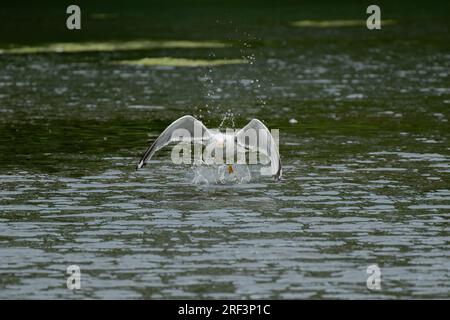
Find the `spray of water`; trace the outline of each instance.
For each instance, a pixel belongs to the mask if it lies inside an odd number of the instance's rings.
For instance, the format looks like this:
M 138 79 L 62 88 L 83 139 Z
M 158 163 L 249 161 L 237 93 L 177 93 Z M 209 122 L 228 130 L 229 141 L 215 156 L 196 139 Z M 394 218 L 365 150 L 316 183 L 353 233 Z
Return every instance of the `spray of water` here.
M 220 114 L 221 118 L 219 129 L 236 128 L 235 118 L 239 116 L 239 112 L 233 111 L 230 107 L 224 112 L 217 101 L 224 96 L 224 90 L 220 85 L 220 81 L 215 79 L 217 74 L 215 67 L 208 67 L 203 75 L 200 79 L 204 86 L 206 102 L 203 107 L 199 108 L 197 117 L 201 119 L 205 117 L 209 118 L 213 115 Z M 231 172 L 226 164 L 219 166 L 197 166 L 193 167 L 194 173 L 193 183 L 198 184 L 237 184 L 249 182 L 254 174 L 248 165 L 233 165 L 233 172 Z M 238 74 L 234 74 L 234 78 L 242 78 L 234 83 L 242 86 L 245 90 L 254 94 L 258 105 L 264 107 L 266 104 L 265 95 L 262 94 L 261 83 L 259 79 L 254 77 L 253 78 L 246 76 L 245 78 Z M 256 61 L 255 53 L 251 52 L 252 46 L 250 41 L 257 39 L 245 31 L 236 36 L 237 40 L 243 35 L 247 40 L 238 40 L 240 56 L 247 61 L 250 66 L 254 65 Z M 209 58 L 215 58 L 215 54 L 210 52 Z M 239 33 L 239 29 L 235 29 L 235 33 Z
M 252 176 L 248 165 L 241 165 L 233 165 L 233 172 L 230 173 L 227 165 L 213 166 L 198 166 L 194 167 L 194 174 L 193 183 L 198 184 L 238 184 L 247 183 L 251 181 Z

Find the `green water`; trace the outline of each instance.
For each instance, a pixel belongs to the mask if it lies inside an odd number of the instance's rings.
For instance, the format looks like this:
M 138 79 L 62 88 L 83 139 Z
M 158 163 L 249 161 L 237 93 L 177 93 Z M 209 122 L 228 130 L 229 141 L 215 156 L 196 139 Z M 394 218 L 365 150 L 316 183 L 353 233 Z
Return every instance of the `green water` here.
M 210 4 L 204 1 L 184 2 L 132 2 L 128 4 L 82 1 L 82 31 L 65 30 L 65 2 L 36 5 L 25 11 L 20 4 L 10 4 L 0 11 L 0 162 L 0 298 L 449 298 L 450 147 L 449 143 L 450 71 L 450 5 L 445 1 L 380 3 L 383 18 L 394 21 L 376 32 L 354 23 L 332 22 L 365 20 L 367 4 L 347 0 L 339 7 L 333 2 L 277 2 L 273 4 L 253 1 Z M 224 185 L 194 185 L 192 167 L 172 165 L 169 148 L 160 151 L 144 170 L 134 171 L 143 150 L 170 122 L 187 113 L 202 119 L 208 127 L 241 127 L 253 117 L 280 131 L 280 150 L 283 167 L 283 182 L 257 177 L 249 183 Z M 66 289 L 66 267 L 75 264 L 81 266 L 81 289 L 75 292 Z M 381 268 L 381 291 L 371 291 L 366 286 L 366 268 L 374 263 Z M 321 23 L 293 23 L 318 19 Z M 194 61 L 211 61 L 200 67 Z M 225 59 L 234 64 L 213 63 Z

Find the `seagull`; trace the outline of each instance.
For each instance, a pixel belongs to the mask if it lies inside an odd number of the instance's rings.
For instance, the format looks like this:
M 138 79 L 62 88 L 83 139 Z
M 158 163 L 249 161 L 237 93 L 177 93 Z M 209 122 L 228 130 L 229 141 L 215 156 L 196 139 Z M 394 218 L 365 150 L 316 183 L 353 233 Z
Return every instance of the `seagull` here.
M 166 146 L 172 142 L 187 142 L 196 143 L 204 145 L 206 149 L 212 149 L 216 148 L 224 150 L 227 145 L 235 145 L 242 150 L 253 152 L 258 152 L 266 156 L 270 161 L 270 167 L 261 168 L 261 173 L 265 175 L 272 175 L 276 181 L 281 180 L 282 172 L 281 162 L 277 145 L 273 136 L 265 125 L 259 119 L 253 119 L 245 126 L 240 130 L 223 133 L 216 129 L 208 129 L 202 122 L 190 115 L 185 115 L 170 124 L 146 150 L 137 165 L 136 170 L 141 169 L 151 159 L 155 152 Z M 182 138 L 176 134 L 182 131 L 188 133 L 188 137 L 184 136 Z M 233 173 L 233 168 L 232 164 L 228 164 L 228 173 Z M 256 139 L 248 138 L 255 134 Z

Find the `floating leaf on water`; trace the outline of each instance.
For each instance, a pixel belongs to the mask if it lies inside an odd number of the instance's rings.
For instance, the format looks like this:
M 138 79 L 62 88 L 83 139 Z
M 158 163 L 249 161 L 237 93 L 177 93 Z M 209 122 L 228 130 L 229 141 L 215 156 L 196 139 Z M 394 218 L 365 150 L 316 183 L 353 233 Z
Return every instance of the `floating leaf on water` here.
M 199 41 L 177 40 L 133 40 L 131 41 L 121 41 L 99 42 L 82 42 L 78 43 L 74 42 L 56 43 L 50 43 L 42 45 L 17 47 L 2 49 L 0 53 L 17 54 L 50 53 L 62 53 L 91 52 L 114 51 L 139 50 L 156 49 L 169 49 L 174 48 L 179 49 L 202 48 L 221 48 L 229 46 L 228 44 L 216 41 Z
M 236 64 L 240 64 L 247 63 L 247 60 L 243 59 L 215 59 L 213 60 L 197 59 L 173 58 L 167 57 L 160 57 L 156 58 L 146 58 L 135 60 L 125 60 L 116 62 L 119 64 L 129 65 L 150 66 L 157 66 L 180 67 L 197 67 L 214 66 Z
M 302 20 L 300 21 L 296 21 L 292 23 L 293 26 L 300 27 L 314 27 L 318 28 L 341 27 L 347 27 L 362 26 L 366 26 L 366 20 Z M 396 24 L 396 20 L 382 20 L 382 26 Z

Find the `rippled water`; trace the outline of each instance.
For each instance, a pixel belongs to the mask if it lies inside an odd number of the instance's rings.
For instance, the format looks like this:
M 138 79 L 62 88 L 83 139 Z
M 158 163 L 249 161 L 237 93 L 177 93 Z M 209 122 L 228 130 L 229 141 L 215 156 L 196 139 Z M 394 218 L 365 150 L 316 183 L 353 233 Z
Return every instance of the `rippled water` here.
M 376 36 L 354 28 L 302 29 L 287 24 L 293 19 L 286 17 L 284 24 L 270 28 L 264 25 L 261 34 L 244 42 L 228 37 L 217 39 L 203 35 L 204 40 L 222 40 L 229 45 L 222 48 L 169 48 L 83 53 L 2 53 L 0 57 L 0 298 L 449 298 L 449 278 L 450 147 L 449 143 L 450 67 L 448 20 L 420 20 L 429 27 L 412 26 L 402 19 Z M 207 126 L 242 126 L 255 116 L 272 128 L 280 128 L 280 150 L 284 171 L 281 183 L 262 177 L 242 184 L 195 184 L 195 169 L 170 163 L 170 149 L 161 150 L 145 169 L 135 172 L 135 166 L 145 148 L 170 122 L 187 113 L 202 118 Z M 115 61 L 168 56 L 196 59 L 244 57 L 252 63 L 205 67 L 138 66 L 116 65 Z M 66 289 L 66 267 L 75 264 L 81 267 L 82 289 L 75 292 Z M 366 268 L 375 263 L 381 268 L 381 291 L 368 291 Z M 226 24 L 219 24 L 210 33 L 216 36 L 228 28 Z M 277 36 L 286 33 L 284 42 Z

